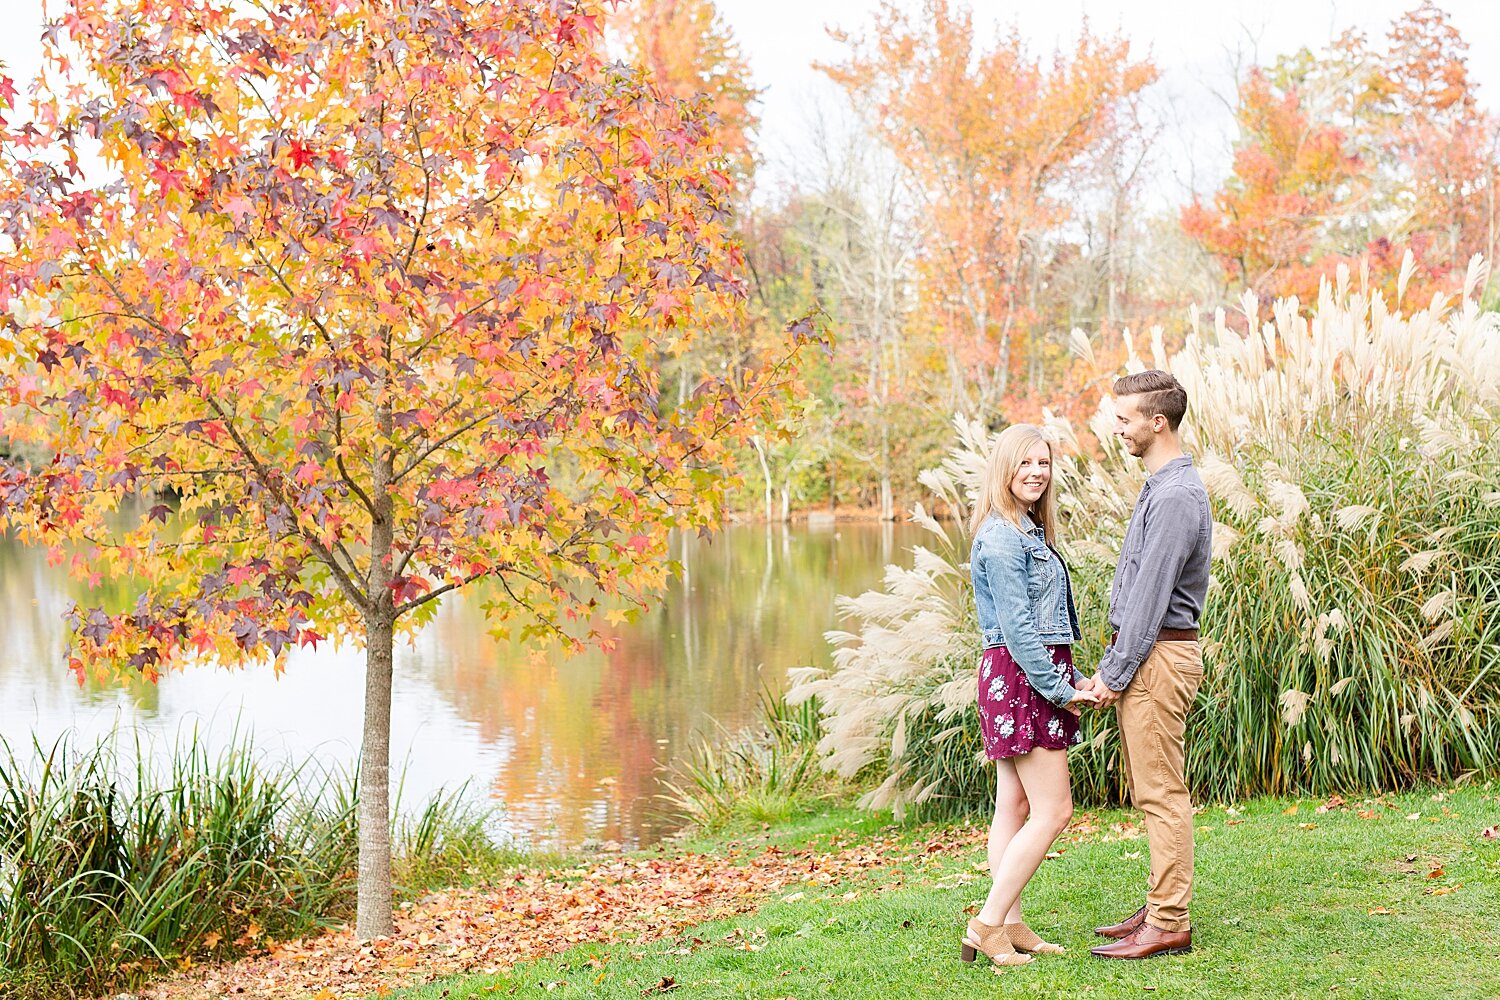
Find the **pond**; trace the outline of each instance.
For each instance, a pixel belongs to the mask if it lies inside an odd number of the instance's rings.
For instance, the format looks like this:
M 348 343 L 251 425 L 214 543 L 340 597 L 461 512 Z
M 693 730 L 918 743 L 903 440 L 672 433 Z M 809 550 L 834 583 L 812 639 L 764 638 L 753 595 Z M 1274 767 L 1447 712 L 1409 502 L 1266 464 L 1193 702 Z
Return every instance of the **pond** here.
M 406 803 L 418 803 L 443 786 L 489 795 L 502 806 L 503 832 L 535 846 L 573 847 L 590 838 L 637 846 L 652 843 L 681 824 L 660 800 L 661 784 L 697 735 L 754 723 L 761 687 L 782 691 L 788 667 L 831 662 L 823 632 L 836 624 L 834 598 L 877 586 L 887 561 L 909 561 L 910 546 L 924 543 L 925 532 L 912 526 L 840 522 L 826 527 L 741 525 L 725 528 L 710 539 L 674 536 L 671 555 L 684 566 L 663 600 L 638 622 L 619 627 L 614 650 L 538 660 L 523 647 L 490 637 L 477 599 L 449 599 L 426 630 L 396 650 L 391 755 Z M 156 753 L 193 730 L 212 750 L 247 732 L 263 753 L 349 764 L 357 758 L 362 709 L 363 653 L 353 648 L 325 647 L 292 655 L 280 679 L 266 666 L 236 672 L 201 665 L 116 688 L 80 687 L 66 668 L 62 612 L 84 593 L 41 553 L 0 537 L 0 583 L 5 619 L 0 626 L 0 736 L 19 751 L 34 738 L 46 746 L 68 731 L 89 742 L 119 729 L 144 731 Z

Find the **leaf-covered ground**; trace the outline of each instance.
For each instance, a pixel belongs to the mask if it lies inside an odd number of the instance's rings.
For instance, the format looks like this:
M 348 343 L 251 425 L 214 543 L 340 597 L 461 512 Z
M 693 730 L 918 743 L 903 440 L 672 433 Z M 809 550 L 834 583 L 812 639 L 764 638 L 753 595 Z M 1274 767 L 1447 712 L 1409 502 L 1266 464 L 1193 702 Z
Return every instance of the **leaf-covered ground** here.
M 234 966 L 194 971 L 143 992 L 149 998 L 253 997 L 335 1000 L 392 995 L 408 1000 L 458 1000 L 510 996 L 629 998 L 659 995 L 807 1000 L 827 996 L 903 1000 L 1009 994 L 1020 988 L 1030 997 L 1260 996 L 1500 998 L 1500 799 L 1490 788 L 1464 788 L 1346 801 L 1261 801 L 1199 812 L 1195 953 L 1143 963 L 1103 963 L 1088 956 L 1091 925 L 1124 917 L 1137 903 L 1147 862 L 1141 827 L 1128 811 L 1080 815 L 1027 893 L 1032 925 L 1070 950 L 993 978 L 985 966 L 963 967 L 956 958 L 959 929 L 987 888 L 981 831 L 969 826 L 896 829 L 842 813 L 823 817 L 779 836 L 767 834 L 720 845 L 608 858 L 548 872 L 521 872 L 506 884 L 434 895 L 401 912 L 396 938 L 360 946 L 346 932 L 275 947 Z
M 628 941 L 640 944 L 676 935 L 698 923 L 754 909 L 764 900 L 792 885 L 833 886 L 914 858 L 975 849 L 981 833 L 968 827 L 853 838 L 849 833 L 831 834 L 798 847 L 782 847 L 768 835 L 723 845 L 711 853 L 691 850 L 608 857 L 549 871 L 520 871 L 504 884 L 434 893 L 397 912 L 395 936 L 370 943 L 356 942 L 349 928 L 307 940 L 268 944 L 262 952 L 233 965 L 194 969 L 139 992 L 152 1000 L 227 996 L 248 998 L 357 997 L 462 972 L 492 972 L 585 943 Z

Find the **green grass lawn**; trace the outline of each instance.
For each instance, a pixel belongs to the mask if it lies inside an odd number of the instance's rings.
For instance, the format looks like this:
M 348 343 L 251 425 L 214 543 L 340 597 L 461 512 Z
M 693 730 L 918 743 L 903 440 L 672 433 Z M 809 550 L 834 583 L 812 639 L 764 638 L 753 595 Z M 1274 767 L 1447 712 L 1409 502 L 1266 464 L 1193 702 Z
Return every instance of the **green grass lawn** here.
M 1500 793 L 1489 785 L 1405 794 L 1320 813 L 1317 801 L 1255 801 L 1234 810 L 1209 806 L 1198 815 L 1194 953 L 1139 962 L 1106 962 L 1089 956 L 1092 926 L 1124 918 L 1142 901 L 1147 851 L 1135 813 L 1106 811 L 1043 866 L 1022 901 L 1033 928 L 1070 949 L 1015 970 L 963 965 L 957 957 L 962 924 L 988 889 L 981 849 L 964 855 L 930 855 L 836 885 L 793 887 L 739 918 L 700 924 L 681 938 L 650 943 L 586 946 L 497 975 L 461 977 L 394 994 L 404 1000 L 457 1000 L 511 996 L 573 998 L 708 997 L 810 1000 L 821 996 L 905 1000 L 982 997 L 1449 997 L 1459 1000 L 1500 999 L 1500 841 L 1482 838 L 1484 828 L 1500 823 Z M 764 838 L 789 843 L 872 836 L 879 824 L 848 814 L 830 814 Z M 914 841 L 959 834 L 959 827 L 925 826 L 901 832 Z

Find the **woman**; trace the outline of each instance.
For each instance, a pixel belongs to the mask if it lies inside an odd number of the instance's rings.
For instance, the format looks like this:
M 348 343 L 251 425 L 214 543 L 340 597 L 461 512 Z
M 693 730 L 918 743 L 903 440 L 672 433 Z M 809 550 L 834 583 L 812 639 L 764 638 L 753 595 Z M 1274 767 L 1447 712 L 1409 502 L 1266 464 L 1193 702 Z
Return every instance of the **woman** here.
M 988 898 L 964 934 L 961 957 L 972 962 L 979 951 L 999 965 L 1025 964 L 1035 954 L 1064 952 L 1061 947 L 1041 940 L 1022 920 L 1019 895 L 1073 815 L 1066 748 L 1079 741 L 1078 712 L 1097 698 L 1072 663 L 1070 644 L 1081 637 L 1067 568 L 1055 548 L 1055 512 L 1051 445 L 1034 426 L 1021 424 L 1009 427 L 997 438 L 978 491 L 972 519 L 971 573 L 984 650 L 980 666 L 978 700 L 985 753 L 997 766 L 996 807 L 987 845 L 993 883 Z

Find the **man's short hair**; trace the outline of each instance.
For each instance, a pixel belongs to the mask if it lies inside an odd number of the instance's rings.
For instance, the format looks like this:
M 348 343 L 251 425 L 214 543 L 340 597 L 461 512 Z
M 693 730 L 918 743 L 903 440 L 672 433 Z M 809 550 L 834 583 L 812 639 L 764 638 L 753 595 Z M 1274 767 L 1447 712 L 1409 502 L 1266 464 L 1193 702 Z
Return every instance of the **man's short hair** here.
M 1166 418 L 1169 428 L 1175 433 L 1187 410 L 1187 392 L 1172 374 L 1159 370 L 1148 370 L 1122 377 L 1113 384 L 1113 392 L 1116 396 L 1137 395 L 1141 397 L 1140 410 L 1146 416 L 1162 415 Z

